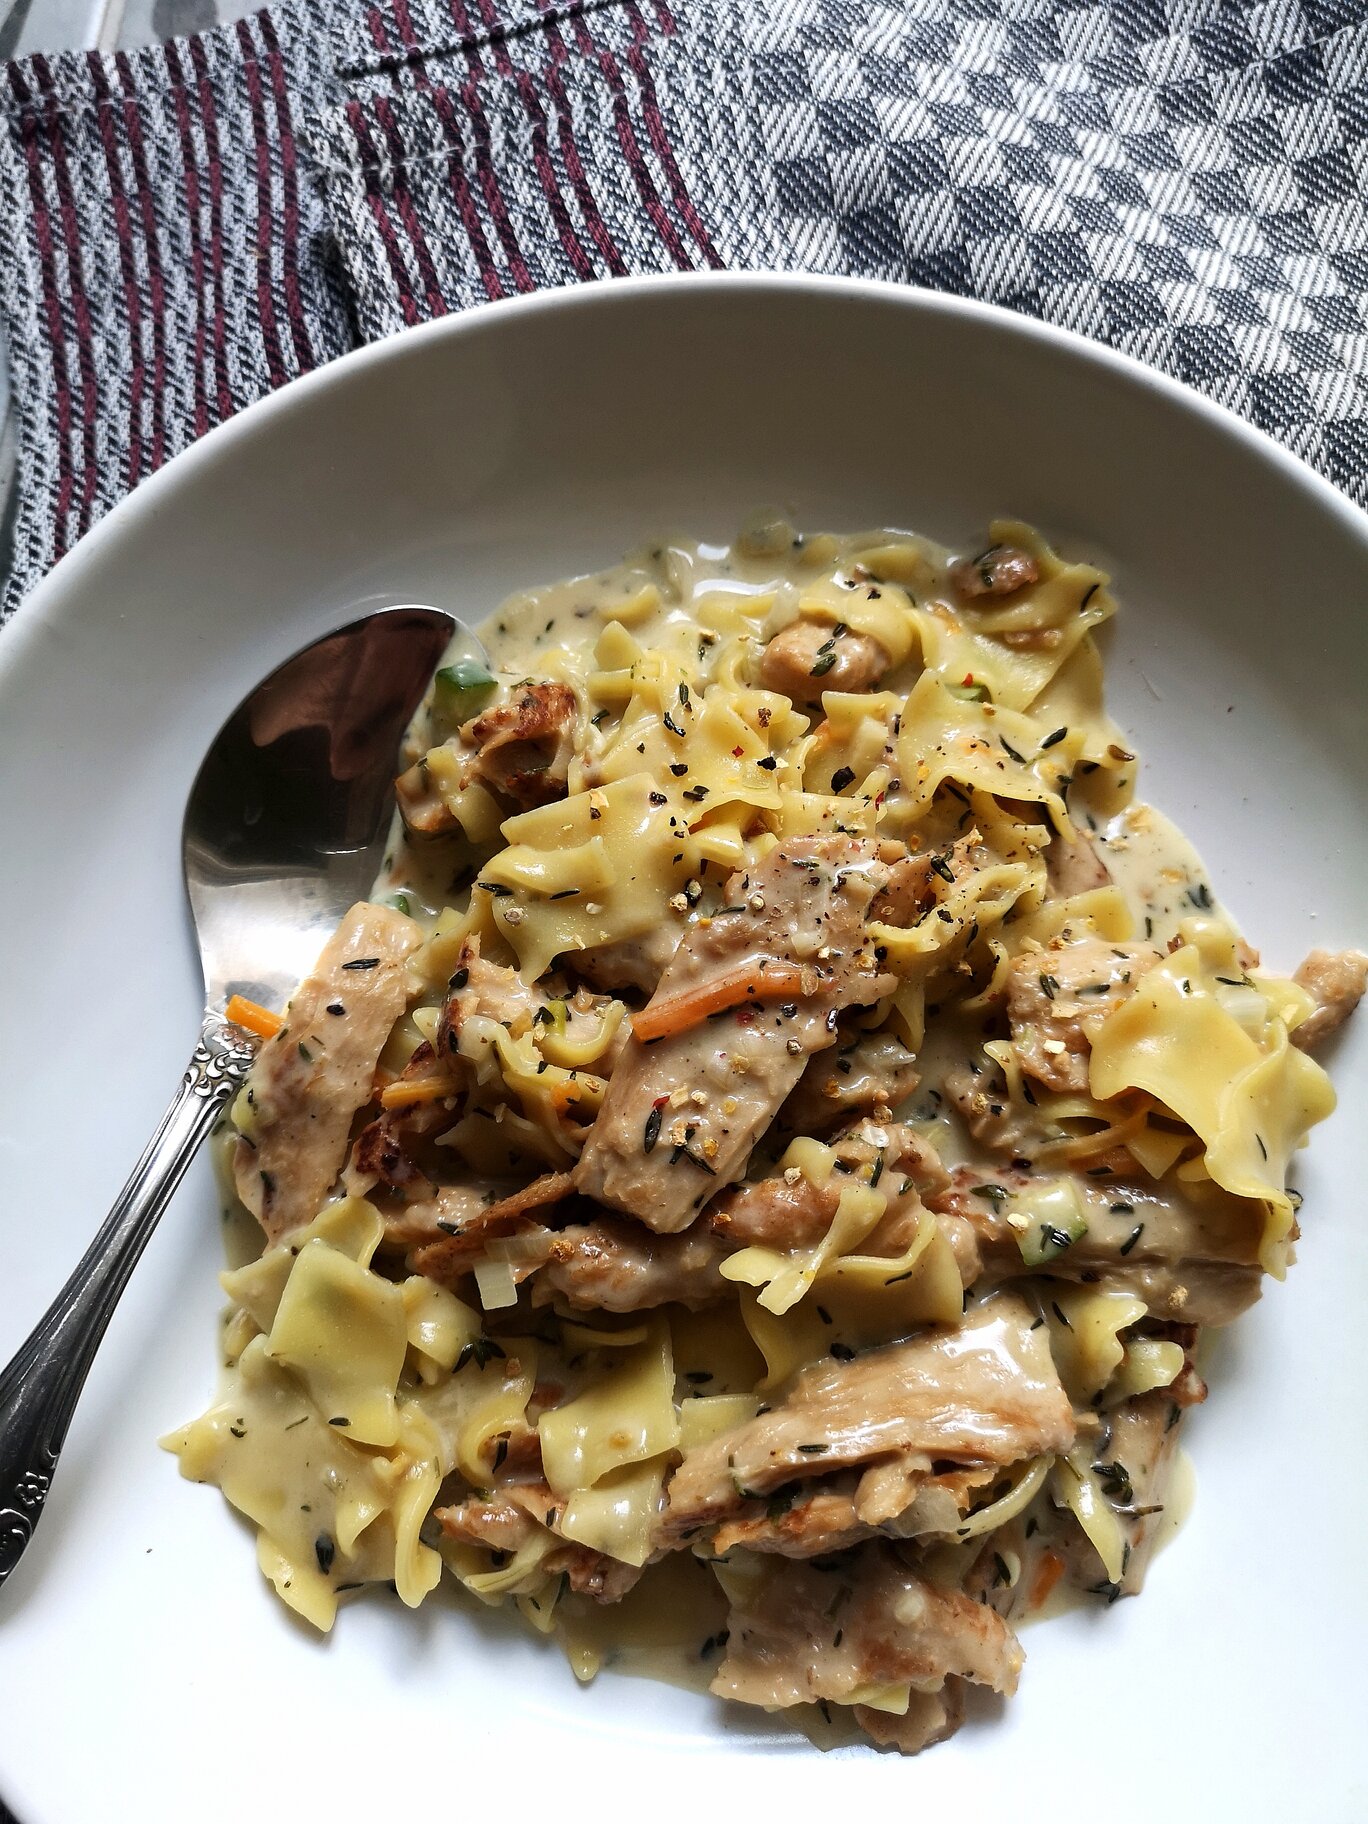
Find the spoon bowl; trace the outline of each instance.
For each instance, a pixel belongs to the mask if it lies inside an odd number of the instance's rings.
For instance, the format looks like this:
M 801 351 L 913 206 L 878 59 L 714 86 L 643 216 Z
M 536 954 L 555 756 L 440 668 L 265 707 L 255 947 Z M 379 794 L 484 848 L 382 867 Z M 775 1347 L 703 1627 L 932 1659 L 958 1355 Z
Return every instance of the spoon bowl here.
M 279 1007 L 311 965 L 344 911 L 369 893 L 380 866 L 393 808 L 394 759 L 408 723 L 441 658 L 484 657 L 479 641 L 445 613 L 425 606 L 395 606 L 354 621 L 291 657 L 259 684 L 227 720 L 209 750 L 189 794 L 183 828 L 183 872 L 204 972 L 207 1006 L 222 1005 L 235 992 L 269 1007 Z
M 19 1562 L 41 1513 L 77 1398 L 124 1285 L 196 1150 L 243 1081 L 255 1055 L 256 1040 L 224 1017 L 223 1007 L 234 992 L 268 1006 L 282 1005 L 350 904 L 367 896 L 380 866 L 392 816 L 396 752 L 441 657 L 485 659 L 480 642 L 445 612 L 418 605 L 381 610 L 321 637 L 270 673 L 242 702 L 215 737 L 191 789 L 183 825 L 184 875 L 203 966 L 207 1004 L 198 1044 L 172 1103 L 95 1238 L 49 1309 L 0 1377 L 0 1584 Z

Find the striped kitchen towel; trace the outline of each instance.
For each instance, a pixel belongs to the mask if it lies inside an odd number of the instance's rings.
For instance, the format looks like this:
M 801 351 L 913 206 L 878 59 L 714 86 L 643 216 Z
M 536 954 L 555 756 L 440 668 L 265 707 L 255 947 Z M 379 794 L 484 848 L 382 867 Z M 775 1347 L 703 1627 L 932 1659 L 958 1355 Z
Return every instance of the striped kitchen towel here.
M 847 271 L 976 295 L 1101 338 L 1194 384 L 1251 418 L 1368 505 L 1368 7 L 1363 0 L 291 0 L 245 21 L 140 52 L 32 57 L 0 72 L 0 300 L 19 415 L 19 465 L 6 610 L 127 490 L 243 405 L 348 348 L 475 302 L 592 277 L 725 266 Z

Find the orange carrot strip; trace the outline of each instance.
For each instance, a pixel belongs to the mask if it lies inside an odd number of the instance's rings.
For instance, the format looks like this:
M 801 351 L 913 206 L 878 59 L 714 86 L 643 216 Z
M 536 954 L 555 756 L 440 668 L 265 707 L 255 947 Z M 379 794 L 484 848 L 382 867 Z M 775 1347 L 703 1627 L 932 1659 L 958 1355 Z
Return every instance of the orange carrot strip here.
M 382 1106 L 388 1110 L 419 1105 L 443 1099 L 456 1093 L 457 1085 L 448 1078 L 430 1078 L 410 1081 L 396 1080 L 383 1089 L 379 1099 Z
M 264 1039 L 268 1039 L 276 1034 L 284 1023 L 283 1017 L 238 994 L 234 994 L 228 1000 L 225 1011 L 227 1020 Z
M 1050 1551 L 1044 1554 L 1035 1575 L 1030 1594 L 1029 1612 L 1037 1609 L 1045 1603 L 1057 1584 L 1065 1568 L 1064 1559 L 1057 1553 Z
M 687 1031 L 711 1015 L 748 1002 L 802 992 L 803 971 L 798 964 L 767 962 L 759 964 L 748 963 L 709 981 L 654 1001 L 631 1018 L 634 1036 L 642 1043 Z

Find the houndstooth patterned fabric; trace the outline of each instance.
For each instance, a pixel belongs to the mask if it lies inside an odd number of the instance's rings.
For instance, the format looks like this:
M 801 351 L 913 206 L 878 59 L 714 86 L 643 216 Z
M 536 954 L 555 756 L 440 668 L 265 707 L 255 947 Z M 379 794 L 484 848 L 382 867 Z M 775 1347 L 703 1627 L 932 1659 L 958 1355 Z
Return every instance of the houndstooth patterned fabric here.
M 734 265 L 844 271 L 976 295 L 1114 344 L 1241 411 L 1368 505 L 1368 8 L 1359 0 L 465 0 L 295 0 L 271 14 L 132 58 L 37 60 L 10 67 L 0 127 L 0 305 L 19 364 L 21 506 L 10 605 L 117 496 L 213 422 L 341 349 L 487 298 L 598 276 Z

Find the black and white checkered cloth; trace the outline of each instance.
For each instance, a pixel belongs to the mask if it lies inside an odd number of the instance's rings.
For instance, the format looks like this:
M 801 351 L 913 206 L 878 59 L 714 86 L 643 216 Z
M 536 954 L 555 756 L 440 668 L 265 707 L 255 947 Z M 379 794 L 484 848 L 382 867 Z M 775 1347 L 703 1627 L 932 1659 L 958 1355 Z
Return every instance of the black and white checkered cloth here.
M 290 0 L 237 25 L 139 53 L 26 59 L 0 80 L 0 296 L 21 416 L 20 487 L 8 608 L 129 487 L 241 405 L 355 344 L 484 299 L 597 276 L 722 266 L 795 268 L 876 276 L 978 296 L 1102 339 L 1195 385 L 1262 426 L 1368 506 L 1368 0 L 572 0 Z

